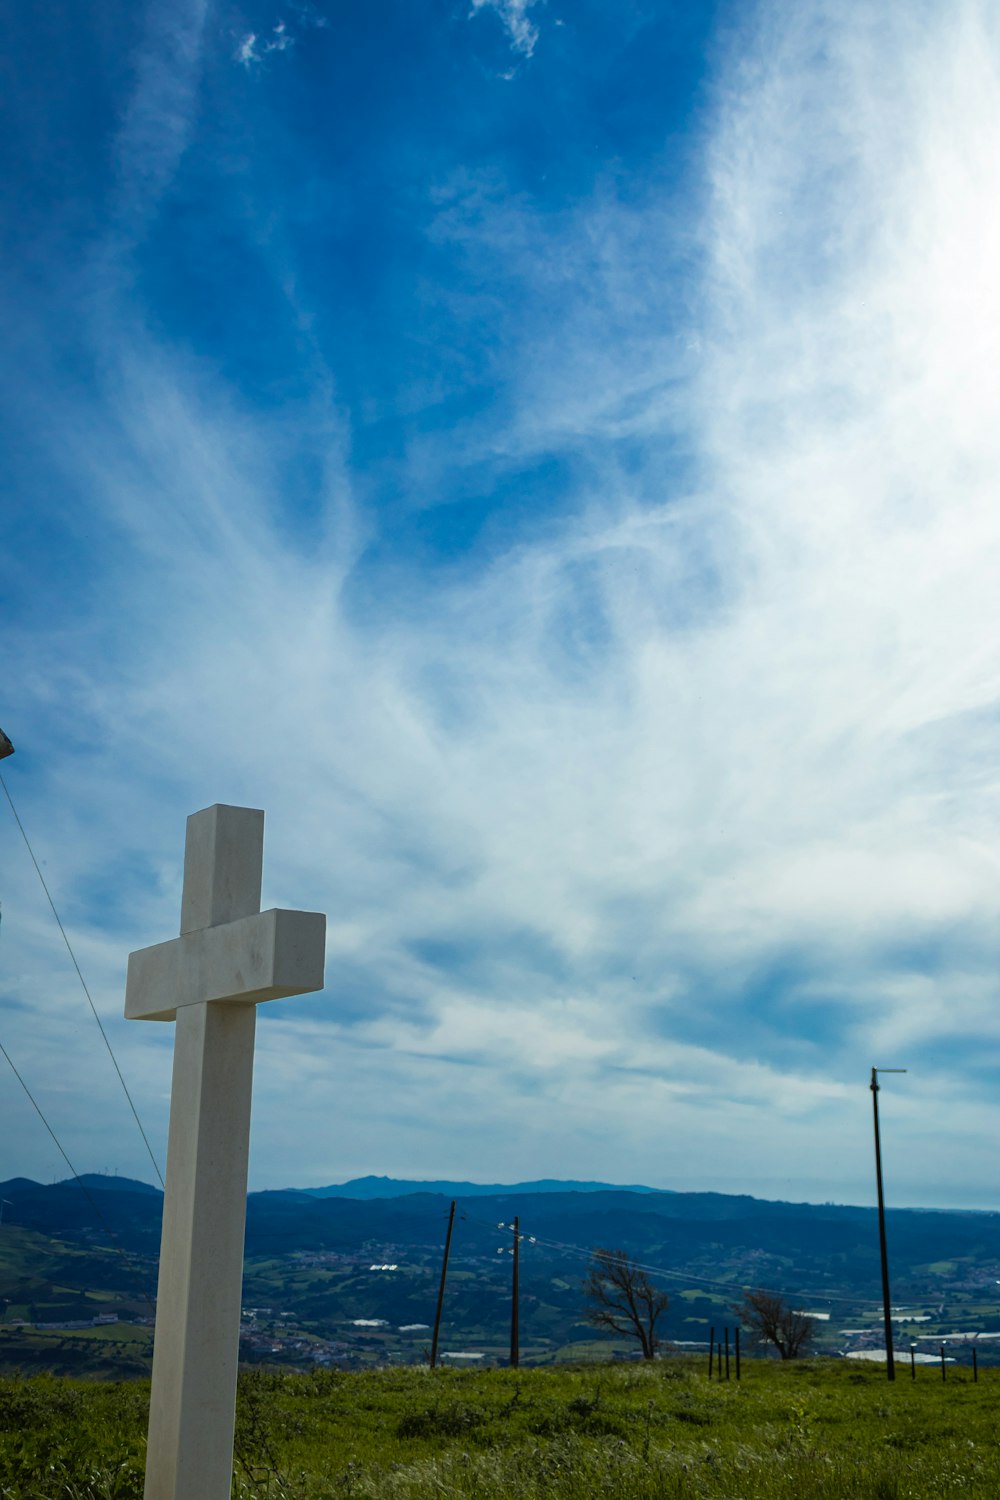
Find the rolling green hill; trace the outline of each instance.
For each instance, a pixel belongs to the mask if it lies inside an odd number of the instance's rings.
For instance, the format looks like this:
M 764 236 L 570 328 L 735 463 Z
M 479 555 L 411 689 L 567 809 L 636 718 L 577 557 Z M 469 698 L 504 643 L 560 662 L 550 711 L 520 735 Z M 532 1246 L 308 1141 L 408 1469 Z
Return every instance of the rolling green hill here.
M 627 1342 L 601 1343 L 583 1320 L 582 1280 L 595 1245 L 621 1247 L 651 1268 L 651 1276 L 672 1295 L 662 1335 L 680 1347 L 696 1347 L 735 1321 L 731 1310 L 744 1285 L 768 1286 L 821 1317 L 818 1348 L 829 1353 L 860 1351 L 881 1341 L 881 1290 L 875 1213 L 865 1208 L 778 1203 L 720 1194 L 654 1193 L 587 1185 L 584 1190 L 548 1192 L 532 1184 L 460 1200 L 444 1311 L 443 1348 L 495 1364 L 507 1359 L 510 1310 L 510 1223 L 517 1212 L 521 1226 L 522 1358 L 530 1364 L 631 1349 Z M 245 1362 L 302 1367 L 419 1362 L 429 1344 L 449 1199 L 427 1191 L 383 1198 L 323 1197 L 280 1191 L 251 1194 L 248 1201 L 242 1350 Z M 42 1186 L 19 1178 L 0 1185 L 8 1206 L 0 1237 L 0 1368 L 48 1368 L 66 1373 L 135 1373 L 148 1363 L 162 1195 L 119 1179 Z M 983 1362 L 992 1360 L 990 1334 L 1000 1332 L 1000 1215 L 894 1210 L 888 1220 L 894 1298 L 900 1317 L 896 1343 L 922 1337 L 933 1351 L 942 1337 L 978 1332 Z M 101 1312 L 106 1321 L 87 1328 L 43 1326 L 87 1322 Z

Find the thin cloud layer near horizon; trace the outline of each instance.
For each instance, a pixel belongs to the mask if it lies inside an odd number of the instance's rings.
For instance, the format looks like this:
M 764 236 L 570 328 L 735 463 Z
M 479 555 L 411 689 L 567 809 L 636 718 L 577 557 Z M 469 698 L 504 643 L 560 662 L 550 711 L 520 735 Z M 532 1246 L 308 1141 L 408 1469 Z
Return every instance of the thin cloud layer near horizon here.
M 13 25 L 3 214 L 4 668 L 0 721 L 18 749 L 2 769 L 162 1165 L 173 1028 L 121 1019 L 127 952 L 177 933 L 185 815 L 218 800 L 266 809 L 265 902 L 328 913 L 327 991 L 263 1008 L 258 1029 L 251 1187 L 318 1185 L 370 1174 L 483 1181 L 580 1177 L 811 1200 L 872 1201 L 870 1066 L 908 1068 L 881 1093 L 888 1202 L 996 1208 L 992 1147 L 1000 1125 L 1000 822 L 998 812 L 1000 477 L 1000 14 L 983 2 L 697 4 L 548 0 L 81 6 L 60 0 Z M 0 864 L 0 1037 L 78 1169 L 151 1178 L 151 1166 L 8 808 Z M 0 1091 L 1 1175 L 66 1176 L 42 1124 L 9 1070 Z

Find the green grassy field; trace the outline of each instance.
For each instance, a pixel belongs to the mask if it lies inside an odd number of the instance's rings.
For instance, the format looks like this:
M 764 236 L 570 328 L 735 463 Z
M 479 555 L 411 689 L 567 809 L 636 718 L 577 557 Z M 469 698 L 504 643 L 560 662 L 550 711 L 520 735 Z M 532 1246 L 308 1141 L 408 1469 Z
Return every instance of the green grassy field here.
M 754 1500 L 758 1497 L 901 1500 L 905 1497 L 996 1497 L 1000 1492 L 1000 1379 L 991 1371 L 977 1383 L 951 1369 L 946 1383 L 929 1367 L 888 1385 L 883 1369 L 839 1361 L 746 1361 L 742 1383 L 708 1382 L 701 1361 L 665 1360 L 650 1366 L 622 1363 L 530 1370 L 436 1371 L 417 1368 L 305 1375 L 251 1371 L 241 1378 L 234 1494 L 242 1500 L 329 1500 L 347 1495 L 372 1500 L 426 1500 L 431 1496 L 515 1500 L 601 1496 L 638 1500 L 680 1496 Z M 147 1386 L 145 1382 L 87 1383 L 41 1377 L 0 1379 L 0 1496 L 7 1500 L 134 1500 L 140 1493 Z

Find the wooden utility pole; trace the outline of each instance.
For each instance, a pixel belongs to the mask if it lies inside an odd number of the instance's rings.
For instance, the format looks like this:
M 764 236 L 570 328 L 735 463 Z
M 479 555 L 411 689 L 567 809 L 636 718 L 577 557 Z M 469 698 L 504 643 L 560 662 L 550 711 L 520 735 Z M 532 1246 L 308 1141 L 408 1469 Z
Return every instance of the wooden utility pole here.
M 519 1368 L 519 1217 L 515 1215 L 512 1226 L 513 1233 L 512 1298 L 510 1352 L 510 1368 Z
M 878 1072 L 906 1072 L 904 1069 L 879 1069 L 872 1067 L 870 1088 L 873 1096 L 875 1153 L 882 1282 L 883 1294 L 884 1329 L 887 1363 L 887 1378 L 890 1382 L 895 1380 L 890 1294 L 881 1157 L 878 1100 L 879 1087 L 877 1079 Z
M 430 1361 L 431 1370 L 436 1367 L 438 1357 L 439 1337 L 450 1249 L 456 1206 L 456 1201 L 452 1200 L 450 1208 L 436 1309 L 431 1352 Z

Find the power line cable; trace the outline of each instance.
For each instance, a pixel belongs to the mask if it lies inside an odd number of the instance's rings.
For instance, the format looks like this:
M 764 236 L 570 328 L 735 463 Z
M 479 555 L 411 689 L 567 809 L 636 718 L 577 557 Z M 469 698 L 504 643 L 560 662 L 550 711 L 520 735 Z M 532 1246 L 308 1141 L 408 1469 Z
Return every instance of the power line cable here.
M 710 1278 L 646 1263 L 627 1257 L 628 1263 L 645 1272 L 690 1284 L 723 1289 L 732 1294 L 740 1291 L 751 1283 L 726 1281 L 719 1278 Z M 837 1296 L 825 1291 L 800 1290 L 791 1294 L 798 1300 L 814 1300 L 845 1304 L 851 1307 L 882 1307 L 880 1300 Z M 544 1248 L 554 1249 L 579 1259 L 590 1261 L 593 1257 L 593 1251 L 554 1240 L 536 1233 L 528 1237 Z M 502 1227 L 465 1213 L 466 1220 L 488 1229 L 497 1229 Z M 760 1290 L 787 1297 L 789 1292 L 761 1286 Z
M 70 1171 L 74 1180 L 105 1230 L 113 1249 L 119 1253 L 130 1270 L 137 1270 L 99 1206 L 81 1178 L 38 1102 L 1 1041 L 0 1050 Z M 144 1288 L 141 1293 L 155 1316 L 155 1301 Z
M 630 1264 L 645 1272 L 706 1288 L 724 1289 L 732 1294 L 743 1290 L 752 1285 L 759 1290 L 785 1297 L 790 1295 L 787 1290 L 781 1291 L 777 1288 L 759 1287 L 754 1283 L 743 1281 L 728 1281 L 700 1276 L 694 1273 L 676 1271 L 633 1260 L 630 1256 L 621 1261 L 614 1257 L 610 1257 L 612 1263 Z M 792 1293 L 797 1301 L 804 1300 L 822 1301 L 833 1303 L 838 1302 L 851 1307 L 881 1307 L 881 1303 L 871 1299 L 838 1296 L 825 1291 L 802 1289 Z M 575 1248 L 536 1236 L 538 1243 L 567 1252 L 574 1252 L 580 1255 L 587 1254 Z
M 165 1190 L 164 1179 L 116 1057 L 81 970 L 70 941 L 14 803 L 4 778 L 0 774 L 0 782 L 48 901 L 104 1043 L 112 1062 L 161 1187 Z
M 95 1212 L 99 1212 L 91 1199 L 76 1170 L 33 1094 L 4 1046 L 0 1042 L 0 1049 L 30 1102 L 38 1115 L 59 1152 L 73 1176 L 95 1208 Z

